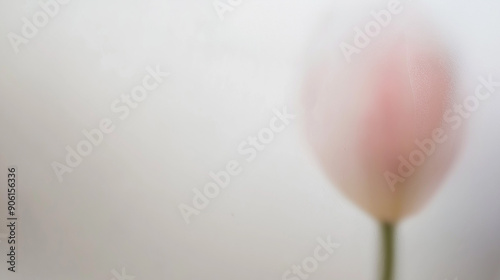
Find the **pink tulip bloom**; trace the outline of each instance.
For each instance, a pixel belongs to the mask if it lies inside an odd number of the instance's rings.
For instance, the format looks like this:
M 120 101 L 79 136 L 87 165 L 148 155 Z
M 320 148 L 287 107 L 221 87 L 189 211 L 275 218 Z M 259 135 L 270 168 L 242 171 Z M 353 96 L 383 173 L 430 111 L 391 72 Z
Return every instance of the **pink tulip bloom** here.
M 394 223 L 403 217 L 416 211 L 434 192 L 450 166 L 459 142 L 456 131 L 452 131 L 443 120 L 444 113 L 450 108 L 455 91 L 452 71 L 447 54 L 433 37 L 423 30 L 414 33 L 411 38 L 401 32 L 387 30 L 388 34 L 373 42 L 348 64 L 341 54 L 335 59 L 325 59 L 311 68 L 307 77 L 303 97 L 306 130 L 308 139 L 317 155 L 327 175 L 346 196 L 380 221 Z M 434 142 L 437 134 L 442 143 Z M 418 167 L 410 162 L 419 162 Z

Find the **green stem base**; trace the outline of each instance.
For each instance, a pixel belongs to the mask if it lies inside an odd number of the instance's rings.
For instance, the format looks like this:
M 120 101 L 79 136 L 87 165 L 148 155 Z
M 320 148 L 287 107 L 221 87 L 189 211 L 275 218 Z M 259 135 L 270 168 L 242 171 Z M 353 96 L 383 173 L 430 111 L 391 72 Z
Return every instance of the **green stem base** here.
M 381 223 L 382 237 L 382 256 L 381 260 L 383 260 L 381 277 L 380 280 L 393 280 L 394 270 L 395 235 L 395 225 L 388 223 Z

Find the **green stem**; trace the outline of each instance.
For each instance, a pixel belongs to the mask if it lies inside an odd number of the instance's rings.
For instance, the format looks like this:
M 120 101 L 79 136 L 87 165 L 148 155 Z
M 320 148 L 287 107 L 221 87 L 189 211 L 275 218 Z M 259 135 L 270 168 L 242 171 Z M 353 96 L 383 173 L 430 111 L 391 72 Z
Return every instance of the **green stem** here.
M 382 235 L 382 253 L 383 267 L 381 276 L 380 280 L 393 280 L 394 266 L 394 254 L 395 248 L 394 244 L 395 238 L 395 226 L 390 223 L 381 223 Z

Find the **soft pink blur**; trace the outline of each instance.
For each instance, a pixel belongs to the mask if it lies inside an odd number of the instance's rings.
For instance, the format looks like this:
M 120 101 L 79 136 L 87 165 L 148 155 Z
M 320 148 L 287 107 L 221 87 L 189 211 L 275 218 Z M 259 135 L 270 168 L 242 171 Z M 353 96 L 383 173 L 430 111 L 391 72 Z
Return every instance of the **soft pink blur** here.
M 458 145 L 456 133 L 444 127 L 447 142 L 436 145 L 436 150 L 420 167 L 416 167 L 416 172 L 402 183 L 398 183 L 392 191 L 384 176 L 387 171 L 398 175 L 399 157 L 407 158 L 417 147 L 414 141 L 432 138 L 432 131 L 443 126 L 443 114 L 451 105 L 454 93 L 453 74 L 448 55 L 429 31 L 421 29 L 406 32 L 387 30 L 388 34 L 371 43 L 350 64 L 341 58 L 334 60 L 324 60 L 310 69 L 303 97 L 307 135 L 329 178 L 352 200 L 376 218 L 385 221 L 394 222 L 418 209 L 434 192 L 450 166 Z

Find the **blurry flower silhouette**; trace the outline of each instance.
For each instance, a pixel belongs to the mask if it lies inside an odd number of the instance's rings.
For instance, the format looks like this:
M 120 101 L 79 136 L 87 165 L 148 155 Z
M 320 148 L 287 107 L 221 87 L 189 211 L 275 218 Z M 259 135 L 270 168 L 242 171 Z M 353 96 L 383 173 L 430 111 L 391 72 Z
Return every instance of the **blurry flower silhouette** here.
M 383 240 L 387 258 L 384 279 L 391 279 L 393 242 L 393 225 L 404 217 L 417 211 L 436 190 L 453 160 L 460 142 L 458 133 L 444 124 L 445 112 L 450 108 L 455 90 L 453 80 L 454 76 L 447 52 L 440 44 L 433 33 L 419 25 L 413 24 L 411 29 L 392 30 L 368 48 L 353 62 L 347 64 L 341 55 L 336 58 L 325 57 L 315 64 L 309 70 L 302 98 L 307 136 L 327 175 L 346 196 L 383 224 Z M 412 156 L 418 147 L 417 142 L 435 137 L 437 129 L 440 133 L 439 138 L 447 140 L 433 146 L 433 153 L 419 160 L 419 166 L 412 166 L 404 180 L 395 179 L 394 174 L 399 174 L 409 168 L 402 160 Z M 400 183 L 394 188 L 395 182 Z

